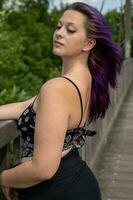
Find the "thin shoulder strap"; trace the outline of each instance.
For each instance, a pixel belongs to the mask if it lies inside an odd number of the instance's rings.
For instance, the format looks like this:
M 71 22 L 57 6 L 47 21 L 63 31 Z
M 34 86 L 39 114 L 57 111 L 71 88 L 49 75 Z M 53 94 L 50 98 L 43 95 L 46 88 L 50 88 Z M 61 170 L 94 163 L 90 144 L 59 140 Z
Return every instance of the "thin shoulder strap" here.
M 32 103 L 31 104 L 33 108 L 34 103 L 37 98 L 38 94 L 37 94 L 34 99 Z
M 80 98 L 81 108 L 81 117 L 78 127 L 77 125 L 77 129 L 80 125 L 82 120 L 83 114 L 83 105 L 81 96 L 80 91 L 76 84 L 70 79 L 66 77 L 62 76 L 59 77 L 64 78 L 70 81 L 76 88 L 78 92 Z
M 32 103 L 31 104 L 32 108 L 40 92 L 40 89 L 39 89 Z

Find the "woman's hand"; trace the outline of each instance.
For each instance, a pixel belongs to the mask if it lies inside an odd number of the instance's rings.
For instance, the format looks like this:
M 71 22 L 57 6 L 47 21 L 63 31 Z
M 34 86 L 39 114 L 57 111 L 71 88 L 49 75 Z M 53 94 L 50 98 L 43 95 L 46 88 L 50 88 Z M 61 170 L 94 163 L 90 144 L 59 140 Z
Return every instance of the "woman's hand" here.
M 12 188 L 2 185 L 2 174 L 0 174 L 0 188 L 2 192 L 6 199 L 7 200 L 19 200 L 17 190 L 14 188 Z
M 16 192 L 15 188 L 12 188 L 1 186 L 1 189 L 3 193 L 6 198 L 6 200 L 19 200 L 17 190 Z

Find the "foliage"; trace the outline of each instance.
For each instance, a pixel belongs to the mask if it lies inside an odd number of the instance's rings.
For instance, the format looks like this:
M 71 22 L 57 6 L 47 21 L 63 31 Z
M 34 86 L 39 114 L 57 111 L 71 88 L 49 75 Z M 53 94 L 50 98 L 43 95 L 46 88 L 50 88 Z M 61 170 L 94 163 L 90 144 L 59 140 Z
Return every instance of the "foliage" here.
M 59 75 L 60 71 L 58 67 L 60 64 L 60 60 L 53 55 L 52 54 L 52 42 L 53 28 L 53 24 L 56 24 L 54 20 L 47 11 L 47 8 L 44 3 L 44 8 L 42 9 L 41 1 L 38 1 L 38 5 L 33 1 L 26 1 L 26 5 L 21 6 L 18 11 L 14 10 L 7 10 L 3 17 L 1 13 L 0 24 L 1 28 L 0 41 L 1 44 L 0 49 L 0 67 L 1 71 L 0 78 L 0 104 L 9 102 L 20 101 L 30 97 L 36 94 L 43 83 L 50 78 Z M 58 15 L 58 11 L 54 12 L 54 16 Z M 42 14 L 45 11 L 44 19 Z M 50 19 L 52 19 L 50 25 Z
M 0 104 L 24 100 L 29 98 L 38 93 L 41 86 L 44 82 L 51 78 L 56 76 L 60 76 L 60 70 L 61 60 L 57 57 L 52 54 L 52 41 L 53 33 L 57 23 L 59 17 L 60 17 L 66 6 L 67 5 L 62 4 L 60 9 L 53 7 L 52 10 L 49 10 L 49 0 L 10 0 L 11 4 L 10 8 L 4 7 L 5 3 L 9 3 L 9 0 L 0 0 L 0 30 L 1 28 L 0 37 L 0 72 Z M 124 39 L 124 17 L 123 10 L 121 13 L 115 10 L 107 12 L 105 16 L 114 40 L 120 44 Z M 132 41 L 133 44 L 133 38 Z
M 110 31 L 112 34 L 113 40 L 120 43 L 124 38 L 124 14 L 119 12 L 115 10 L 112 10 L 108 12 L 105 15 L 105 17 L 109 26 Z M 114 25 L 115 22 L 115 27 Z

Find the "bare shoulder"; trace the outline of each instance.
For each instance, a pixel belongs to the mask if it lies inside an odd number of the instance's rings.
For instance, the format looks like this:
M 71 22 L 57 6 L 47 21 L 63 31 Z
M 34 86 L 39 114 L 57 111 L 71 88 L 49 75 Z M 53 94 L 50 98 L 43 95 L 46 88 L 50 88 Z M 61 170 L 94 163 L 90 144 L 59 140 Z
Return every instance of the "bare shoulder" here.
M 50 92 L 54 93 L 61 92 L 62 96 L 64 93 L 64 96 L 71 96 L 71 91 L 72 91 L 70 86 L 64 78 L 56 77 L 57 78 L 53 78 L 44 83 L 42 87 L 41 88 L 41 92 L 42 94 L 46 92 L 47 91 L 48 93 L 52 93 Z
M 67 108 L 68 111 L 71 112 L 72 100 L 73 102 L 72 93 L 72 89 L 65 79 L 63 78 L 58 77 L 50 79 L 43 84 L 38 95 L 37 99 L 34 104 L 34 110 L 37 111 L 38 106 L 41 104 L 43 104 L 43 106 L 50 106 L 54 103 L 57 107 L 62 105 L 62 108 Z
M 50 79 L 46 82 L 43 84 L 41 88 L 38 96 L 37 103 L 34 108 L 36 110 L 41 106 L 42 110 L 44 106 L 45 107 L 49 107 L 50 110 L 53 106 L 57 106 L 56 107 L 58 110 L 60 106 L 61 108 L 61 109 L 68 112 L 70 116 L 72 109 L 72 104 L 73 100 L 72 95 L 72 90 L 70 86 L 65 79 L 59 77 L 55 77 L 57 78 Z
M 68 86 L 68 84 L 67 84 L 65 79 L 60 77 L 56 77 L 51 79 L 50 79 L 46 82 L 44 83 L 43 87 L 48 86 L 54 86 L 58 88 L 62 88 L 66 86 Z

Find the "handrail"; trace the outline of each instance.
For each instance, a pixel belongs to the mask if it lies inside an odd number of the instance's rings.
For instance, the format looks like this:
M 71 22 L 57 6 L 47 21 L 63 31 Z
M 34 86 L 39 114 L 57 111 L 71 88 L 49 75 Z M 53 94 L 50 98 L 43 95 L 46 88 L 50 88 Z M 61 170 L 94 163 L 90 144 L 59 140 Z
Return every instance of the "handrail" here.
M 16 125 L 13 120 L 9 120 L 5 121 L 0 121 L 0 171 L 4 170 L 2 169 L 7 169 L 11 167 L 11 165 L 16 164 L 19 160 L 19 134 L 17 130 Z M 0 199 L 3 200 L 5 199 L 1 193 L 0 191 Z M 12 154 L 10 153 L 9 152 L 9 148 L 11 152 L 12 150 Z M 13 155 L 15 156 L 12 156 Z
M 9 159 L 8 161 L 9 155 L 7 153 L 7 149 L 10 147 L 7 145 L 11 144 L 10 145 L 12 144 L 12 151 L 15 151 L 16 152 L 14 148 L 16 148 L 16 143 L 18 140 L 19 132 L 17 131 L 16 124 L 15 125 L 14 121 L 10 120 L 5 120 L 7 121 L 0 121 L 0 171 L 4 168 L 8 168 L 8 165 L 10 165 Z M 15 163 L 16 161 L 17 163 L 17 160 L 13 159 Z M 19 156 L 18 154 L 17 158 Z
M 102 120 L 97 120 L 97 122 L 92 124 L 91 127 L 96 130 L 97 134 L 93 137 L 92 138 L 90 137 L 86 138 L 86 143 L 80 151 L 82 158 L 86 161 L 88 165 L 92 168 L 94 167 L 98 157 L 102 150 L 102 148 L 106 142 L 109 134 L 117 117 L 117 115 L 122 103 L 128 92 L 133 82 L 133 58 L 131 58 L 126 60 L 125 60 L 123 64 L 121 73 L 119 77 L 118 78 L 118 86 L 116 90 L 111 90 L 111 105 L 106 114 L 105 118 Z

